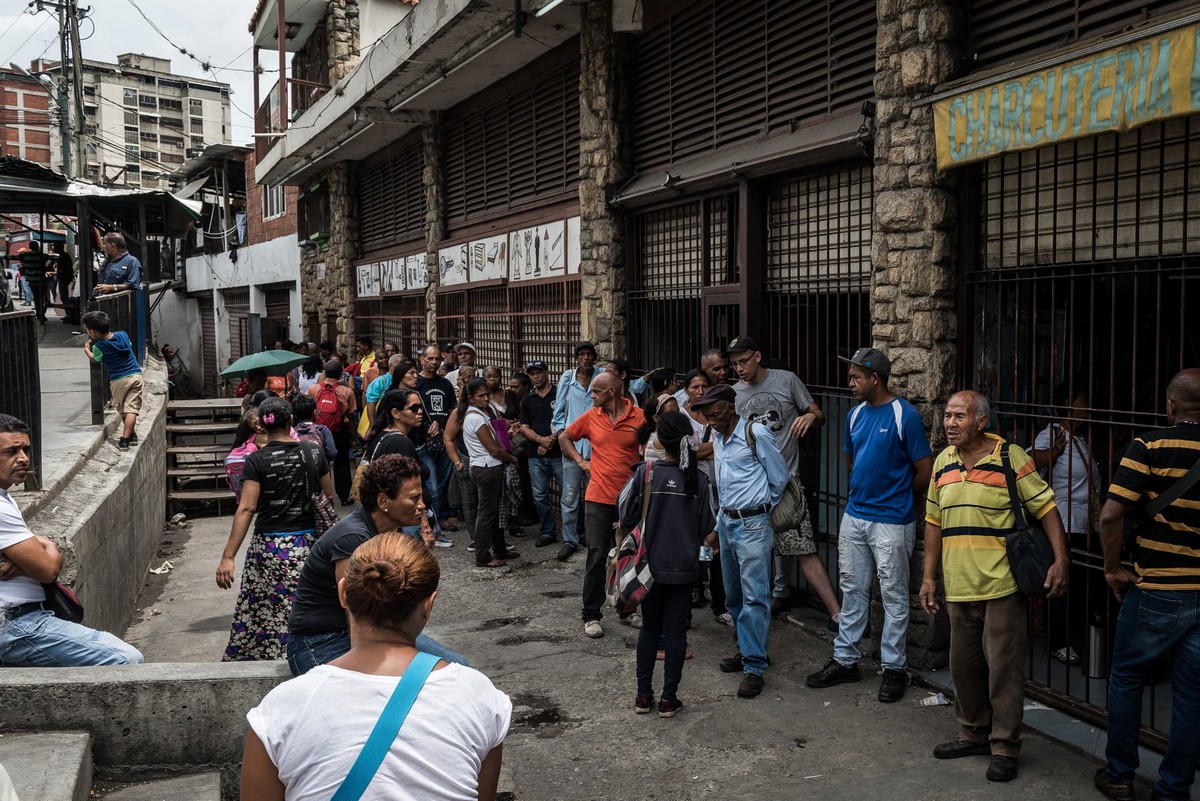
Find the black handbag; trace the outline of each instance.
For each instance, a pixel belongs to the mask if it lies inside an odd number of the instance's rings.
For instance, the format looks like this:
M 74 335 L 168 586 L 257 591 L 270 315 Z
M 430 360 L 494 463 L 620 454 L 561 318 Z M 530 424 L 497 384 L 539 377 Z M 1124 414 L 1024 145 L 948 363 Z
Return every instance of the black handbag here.
M 1048 572 L 1054 561 L 1054 554 L 1049 539 L 1038 521 L 1029 518 L 1017 491 L 1016 476 L 1011 463 L 1009 449 L 1011 445 L 1006 444 L 1002 451 L 1002 465 L 1014 517 L 1014 528 L 1006 534 L 1006 551 L 1011 571 L 1021 592 L 1029 596 L 1045 596 L 1048 591 L 1045 585 Z
M 50 612 L 56 617 L 74 623 L 81 623 L 84 616 L 84 608 L 74 593 L 59 581 L 42 584 L 45 591 L 44 609 Z

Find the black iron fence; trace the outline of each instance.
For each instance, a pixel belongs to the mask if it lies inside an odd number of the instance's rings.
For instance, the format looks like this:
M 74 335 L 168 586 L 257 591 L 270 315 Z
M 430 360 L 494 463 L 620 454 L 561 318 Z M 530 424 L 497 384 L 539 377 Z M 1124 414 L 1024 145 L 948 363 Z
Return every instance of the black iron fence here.
M 0 314 L 0 371 L 6 378 L 0 385 L 0 412 L 19 418 L 30 426 L 31 454 L 32 465 L 25 482 L 25 490 L 41 489 L 42 437 L 41 390 L 37 324 L 32 309 Z

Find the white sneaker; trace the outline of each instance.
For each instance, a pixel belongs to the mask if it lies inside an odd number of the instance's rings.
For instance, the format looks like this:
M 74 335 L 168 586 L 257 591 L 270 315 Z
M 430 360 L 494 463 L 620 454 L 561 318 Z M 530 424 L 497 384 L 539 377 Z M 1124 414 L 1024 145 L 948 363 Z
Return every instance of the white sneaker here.
M 599 638 L 604 636 L 604 630 L 600 622 L 596 620 L 592 620 L 585 623 L 584 630 L 585 635 L 590 638 Z
M 642 617 L 640 613 L 635 612 L 625 617 L 619 618 L 620 623 L 635 629 L 642 629 Z
M 734 622 L 731 615 L 727 611 L 715 616 L 716 621 L 722 625 L 733 626 Z

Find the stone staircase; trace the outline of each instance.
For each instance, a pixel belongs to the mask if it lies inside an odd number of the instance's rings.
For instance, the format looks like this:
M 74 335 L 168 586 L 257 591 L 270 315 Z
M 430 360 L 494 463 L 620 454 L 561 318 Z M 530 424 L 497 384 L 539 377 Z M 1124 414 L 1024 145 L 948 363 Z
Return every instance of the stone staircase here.
M 229 513 L 235 508 L 234 497 L 226 482 L 223 460 L 228 455 L 241 414 L 241 398 L 217 398 L 194 400 L 171 400 L 167 406 L 167 487 L 168 517 L 186 508 L 194 517 L 197 513 Z
M 98 798 L 110 801 L 221 801 L 221 780 L 219 771 L 210 771 L 165 779 L 147 781 L 107 791 L 94 785 L 91 736 L 85 732 L 48 731 L 32 733 L 12 733 L 0 735 L 0 761 L 12 780 L 18 798 L 24 801 L 87 801 Z

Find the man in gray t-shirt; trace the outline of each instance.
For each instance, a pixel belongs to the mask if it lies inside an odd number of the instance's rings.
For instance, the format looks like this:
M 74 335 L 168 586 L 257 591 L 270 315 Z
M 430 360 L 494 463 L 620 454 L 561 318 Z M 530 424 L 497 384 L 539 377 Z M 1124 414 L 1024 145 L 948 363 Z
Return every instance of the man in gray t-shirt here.
M 825 415 L 799 377 L 789 371 L 764 367 L 757 343 L 749 337 L 741 336 L 731 342 L 724 353 L 740 380 L 734 387 L 737 397 L 734 411 L 746 420 L 763 424 L 770 428 L 793 476 L 798 476 L 800 456 L 799 439 L 812 434 L 825 422 Z M 810 536 L 801 536 L 798 564 L 809 585 L 818 595 L 835 621 L 840 613 L 840 606 L 828 575 L 816 551 L 815 541 Z M 779 612 L 786 608 L 789 593 L 788 578 L 791 557 L 776 556 L 772 611 Z

